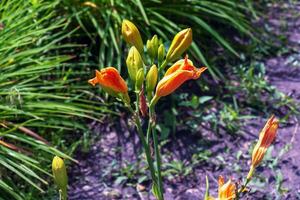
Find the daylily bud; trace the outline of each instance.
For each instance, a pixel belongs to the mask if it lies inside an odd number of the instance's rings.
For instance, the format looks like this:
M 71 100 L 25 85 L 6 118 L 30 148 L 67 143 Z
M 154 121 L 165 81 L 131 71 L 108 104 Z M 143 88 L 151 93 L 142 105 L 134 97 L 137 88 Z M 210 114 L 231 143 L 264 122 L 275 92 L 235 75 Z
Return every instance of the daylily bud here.
M 144 71 L 142 68 L 138 70 L 136 77 L 136 90 L 140 91 L 142 87 L 144 80 Z
M 154 50 L 154 48 L 153 48 L 151 40 L 147 40 L 146 46 L 147 50 L 147 52 L 152 60 L 153 58 L 154 60 L 154 53 L 155 55 Z
M 163 60 L 165 55 L 165 48 L 163 44 L 160 44 L 159 48 L 158 49 L 158 61 L 160 64 Z
M 154 63 L 150 69 L 147 74 L 146 79 L 146 91 L 148 92 L 152 92 L 154 90 L 157 83 L 158 75 L 158 70 L 156 65 Z
M 260 133 L 258 142 L 257 143 L 254 148 L 252 155 L 252 162 L 250 170 L 248 174 L 247 179 L 249 179 L 251 178 L 255 168 L 259 165 L 263 158 L 268 148 L 274 140 L 276 136 L 277 131 L 279 122 L 278 121 L 275 117 L 276 116 L 272 115 Z
M 141 56 L 138 50 L 134 47 L 134 46 L 130 48 L 127 59 L 126 60 L 127 67 L 128 71 L 128 73 L 130 77 L 133 82 L 136 82 L 136 76 L 139 69 L 143 68 L 143 61 Z
M 154 60 L 157 56 L 157 53 L 159 45 L 159 41 L 157 35 L 154 35 L 151 40 L 148 40 L 147 43 L 147 51 L 150 57 L 150 58 Z
M 186 28 L 188 29 L 185 29 L 176 34 L 173 40 L 166 56 L 166 60 L 169 62 L 171 62 L 179 58 L 186 49 L 191 45 L 192 41 L 192 29 L 190 28 Z
M 132 46 L 135 46 L 141 54 L 143 51 L 143 42 L 140 33 L 138 29 L 133 23 L 128 20 L 123 20 L 122 25 L 122 34 L 126 42 Z
M 53 159 L 52 164 L 52 169 L 54 180 L 54 181 L 58 187 L 61 192 L 63 199 L 66 199 L 67 192 L 67 188 L 68 180 L 66 169 L 63 159 L 57 156 L 56 155 Z
M 159 45 L 159 41 L 157 35 L 154 35 L 151 40 L 151 42 L 153 50 L 153 58 L 154 60 L 157 56 L 157 53 Z

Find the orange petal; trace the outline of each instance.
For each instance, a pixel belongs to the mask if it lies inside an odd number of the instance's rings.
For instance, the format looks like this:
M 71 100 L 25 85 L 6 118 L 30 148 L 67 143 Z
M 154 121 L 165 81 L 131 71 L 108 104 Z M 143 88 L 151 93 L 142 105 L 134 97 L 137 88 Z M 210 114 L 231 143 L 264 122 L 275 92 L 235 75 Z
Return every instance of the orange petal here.
M 191 79 L 193 76 L 193 72 L 184 70 L 177 70 L 177 71 L 167 76 L 166 76 L 158 83 L 156 91 L 156 95 L 159 97 L 164 96 L 166 96 L 173 92 L 179 87 L 187 80 Z
M 125 81 L 122 77 L 121 77 L 119 73 L 115 68 L 111 67 L 106 67 L 108 68 L 105 68 L 100 71 L 96 70 L 96 80 L 92 79 L 90 81 L 91 84 L 98 83 L 102 86 L 112 90 L 115 92 L 120 93 L 118 92 L 125 93 L 129 90 Z

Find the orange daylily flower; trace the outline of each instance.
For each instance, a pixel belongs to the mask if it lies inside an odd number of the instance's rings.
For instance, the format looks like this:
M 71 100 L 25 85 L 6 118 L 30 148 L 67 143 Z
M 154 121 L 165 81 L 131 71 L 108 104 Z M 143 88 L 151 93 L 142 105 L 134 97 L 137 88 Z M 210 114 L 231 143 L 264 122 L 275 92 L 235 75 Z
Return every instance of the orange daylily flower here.
M 203 72 L 208 68 L 204 67 L 200 68 L 199 69 L 194 66 L 193 65 L 192 61 L 189 60 L 187 56 L 186 56 L 184 60 L 180 60 L 178 61 L 172 66 L 168 69 L 163 78 L 159 82 L 156 89 L 156 98 L 163 97 L 161 96 L 166 96 L 172 93 L 186 81 L 192 79 L 198 79 L 202 73 Z
M 218 185 L 219 183 L 218 196 L 218 200 L 233 200 L 235 198 L 236 194 L 236 187 L 234 183 L 230 180 L 229 180 L 225 183 L 223 176 L 219 176 Z
M 279 122 L 278 121 L 273 114 L 266 123 L 266 124 L 260 133 L 259 138 L 259 140 L 254 148 L 252 155 L 252 162 L 250 171 L 247 177 L 247 179 L 251 178 L 253 172 L 255 168 L 259 165 L 263 158 L 268 148 L 274 140 L 276 136 L 277 131 Z
M 91 78 L 88 82 L 94 86 L 97 84 L 98 84 L 104 88 L 105 90 L 110 91 L 116 93 L 126 93 L 128 92 L 128 88 L 126 83 L 124 79 L 120 76 L 119 72 L 113 67 L 108 67 L 106 68 L 99 70 L 101 71 L 96 70 L 96 77 L 92 79 Z

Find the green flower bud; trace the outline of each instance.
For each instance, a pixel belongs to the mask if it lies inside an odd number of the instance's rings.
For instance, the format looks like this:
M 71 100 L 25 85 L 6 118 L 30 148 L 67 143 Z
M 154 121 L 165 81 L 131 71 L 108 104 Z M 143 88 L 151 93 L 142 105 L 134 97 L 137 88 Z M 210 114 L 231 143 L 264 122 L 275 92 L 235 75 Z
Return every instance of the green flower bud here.
M 186 28 L 188 29 L 185 29 L 176 34 L 173 40 L 166 56 L 166 60 L 169 62 L 171 62 L 179 58 L 186 49 L 191 45 L 192 41 L 192 29 L 190 28 Z
M 160 64 L 163 60 L 165 55 L 165 48 L 163 44 L 161 44 L 158 49 L 158 61 Z
M 140 91 L 142 87 L 144 80 L 144 69 L 142 68 L 138 70 L 136 77 L 136 90 Z
M 155 56 L 153 45 L 152 47 L 152 43 L 151 40 L 147 40 L 146 46 L 147 50 L 147 52 L 152 60 L 153 58 L 154 60 L 154 54 Z
M 157 35 L 154 35 L 151 40 L 152 46 L 154 53 L 154 57 L 158 56 L 157 55 L 157 51 L 159 46 L 159 41 Z
M 52 164 L 52 171 L 53 173 L 54 181 L 58 187 L 61 193 L 63 199 L 66 199 L 67 197 L 67 189 L 68 179 L 65 165 L 63 159 L 57 156 L 56 155 L 53 159 Z
M 149 55 L 151 58 L 152 59 L 154 60 L 157 56 L 158 46 L 159 48 L 159 44 L 160 40 L 159 42 L 157 35 L 154 35 L 150 41 L 148 39 L 147 44 L 147 51 Z
M 138 51 L 142 54 L 143 53 L 143 49 L 144 47 L 142 39 L 140 33 L 138 29 L 133 23 L 128 20 L 123 20 L 122 25 L 122 34 L 125 40 L 129 45 L 134 46 L 135 46 Z
M 137 73 L 140 68 L 143 68 L 143 61 L 141 56 L 138 50 L 134 46 L 130 48 L 127 59 L 126 60 L 127 67 L 128 71 L 128 73 L 132 81 L 134 82 L 136 81 L 136 77 Z
M 155 88 L 157 83 L 158 75 L 158 69 L 156 65 L 155 64 L 153 65 L 152 66 L 147 74 L 146 79 L 146 91 L 148 92 L 152 92 Z

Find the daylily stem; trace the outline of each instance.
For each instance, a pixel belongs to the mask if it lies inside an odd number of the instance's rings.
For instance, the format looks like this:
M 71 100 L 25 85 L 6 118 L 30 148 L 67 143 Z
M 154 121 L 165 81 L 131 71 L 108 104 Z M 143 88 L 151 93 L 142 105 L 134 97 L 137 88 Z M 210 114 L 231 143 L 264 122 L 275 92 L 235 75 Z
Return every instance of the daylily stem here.
M 128 109 L 132 112 L 136 126 L 138 134 L 143 146 L 143 148 L 145 152 L 146 158 L 149 168 L 152 180 L 153 181 L 156 186 L 157 184 L 157 183 L 153 159 L 152 160 L 150 148 L 147 142 L 146 141 L 141 125 L 138 113 L 135 113 L 131 106 L 132 105 L 128 105 Z M 136 105 L 138 106 L 138 102 Z
M 161 171 L 161 159 L 158 142 L 158 139 L 155 127 L 155 121 L 154 117 L 155 111 L 155 107 L 152 103 L 149 108 L 149 119 L 151 123 L 150 123 L 152 131 L 153 141 L 154 144 L 155 158 L 157 166 L 158 185 L 160 198 L 162 200 L 164 199 L 163 193 L 164 195 L 163 188 L 162 178 Z
M 244 191 L 251 179 L 255 169 L 252 165 L 248 174 L 245 182 L 242 186 L 238 191 L 236 197 L 237 195 L 236 199 L 239 200 L 240 194 Z
M 159 70 L 160 72 L 162 70 L 167 66 L 168 62 L 167 60 L 164 60 L 162 64 L 160 65 Z

